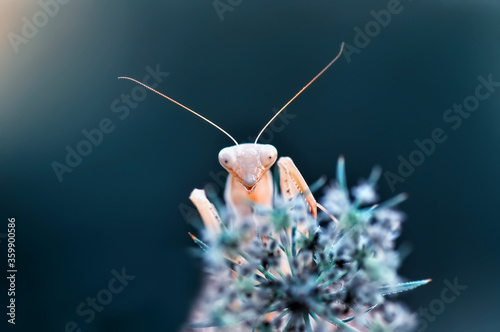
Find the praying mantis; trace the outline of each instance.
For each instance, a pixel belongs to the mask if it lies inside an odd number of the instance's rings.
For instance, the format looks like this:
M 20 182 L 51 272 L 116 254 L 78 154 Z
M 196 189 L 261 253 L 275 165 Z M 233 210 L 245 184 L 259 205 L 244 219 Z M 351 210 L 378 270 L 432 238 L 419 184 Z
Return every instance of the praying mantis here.
M 124 79 L 132 81 L 167 99 L 204 120 L 228 136 L 236 145 L 224 148 L 220 151 L 218 156 L 220 164 L 229 173 L 225 190 L 224 197 L 227 205 L 239 220 L 253 213 L 253 208 L 255 204 L 272 208 L 273 194 L 274 188 L 270 169 L 276 162 L 279 169 L 281 193 L 285 200 L 290 200 L 302 194 L 307 202 L 312 216 L 316 218 L 318 209 L 322 210 L 335 220 L 315 199 L 302 175 L 290 157 L 281 157 L 277 160 L 278 154 L 277 149 L 269 144 L 258 144 L 259 138 L 266 129 L 286 107 L 287 107 L 306 89 L 334 63 L 338 60 L 344 50 L 344 43 L 341 43 L 339 54 L 325 67 L 276 113 L 262 129 L 256 138 L 254 143 L 239 144 L 230 134 L 213 122 L 186 106 L 158 91 L 135 79 L 128 77 L 118 77 Z M 220 229 L 220 219 L 217 211 L 212 203 L 207 198 L 204 190 L 194 189 L 189 197 L 199 212 L 207 230 L 218 233 Z

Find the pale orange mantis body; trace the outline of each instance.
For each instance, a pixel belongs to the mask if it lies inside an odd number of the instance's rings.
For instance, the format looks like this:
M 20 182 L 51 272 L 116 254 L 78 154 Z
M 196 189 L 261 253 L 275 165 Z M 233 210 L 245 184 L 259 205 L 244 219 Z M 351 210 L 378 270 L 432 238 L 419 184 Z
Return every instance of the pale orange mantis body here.
M 344 44 L 342 43 L 338 55 L 276 113 L 260 132 L 254 143 L 239 144 L 231 135 L 214 123 L 191 109 L 137 80 L 127 77 L 119 77 L 119 79 L 128 79 L 154 92 L 178 105 L 211 124 L 229 137 L 236 145 L 227 147 L 219 151 L 219 162 L 229 173 L 224 196 L 227 204 L 238 219 L 252 214 L 252 205 L 255 204 L 272 207 L 273 193 L 273 184 L 270 169 L 276 161 L 278 153 L 273 145 L 257 143 L 260 137 L 265 130 L 287 106 L 332 65 L 342 55 Z M 280 187 L 282 195 L 287 201 L 302 193 L 309 206 L 312 216 L 316 218 L 318 208 L 329 214 L 314 198 L 309 187 L 290 157 L 281 157 L 277 163 L 280 174 Z M 207 230 L 218 233 L 220 229 L 220 218 L 214 206 L 207 198 L 204 190 L 194 189 L 190 196 L 190 198 L 198 210 Z

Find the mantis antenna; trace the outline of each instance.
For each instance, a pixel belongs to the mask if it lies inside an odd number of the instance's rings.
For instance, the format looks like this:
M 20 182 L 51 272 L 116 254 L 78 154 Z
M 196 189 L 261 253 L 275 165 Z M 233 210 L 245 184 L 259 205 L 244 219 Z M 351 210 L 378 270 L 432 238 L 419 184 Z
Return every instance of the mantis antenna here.
M 320 76 L 334 63 L 336 62 L 341 55 L 343 51 L 344 47 L 344 42 L 342 42 L 341 45 L 340 50 L 337 56 L 323 69 L 308 83 L 290 100 L 278 111 L 264 127 L 260 132 L 257 137 L 254 143 L 255 145 L 258 141 L 258 140 L 267 127 L 271 124 L 280 113 L 296 98 L 307 88 Z
M 127 77 L 118 77 L 118 79 L 124 79 L 132 81 L 150 90 L 163 97 L 180 106 L 185 109 L 204 120 L 212 125 L 221 131 L 225 134 L 237 145 L 238 145 L 237 141 L 228 133 L 220 127 L 208 119 L 182 104 L 158 91 L 135 79 Z

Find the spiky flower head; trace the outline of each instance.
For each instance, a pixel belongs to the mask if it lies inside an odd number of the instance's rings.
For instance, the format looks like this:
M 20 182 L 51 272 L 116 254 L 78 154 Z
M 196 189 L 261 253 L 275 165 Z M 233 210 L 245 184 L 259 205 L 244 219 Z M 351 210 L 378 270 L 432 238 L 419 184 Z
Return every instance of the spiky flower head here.
M 349 192 L 346 184 L 343 159 L 340 157 L 337 169 L 337 181 L 327 188 L 320 202 L 333 216 L 322 215 L 317 219 L 312 217 L 302 196 L 285 202 L 280 195 L 275 195 L 273 209 L 254 206 L 254 212 L 247 220 L 236 222 L 223 207 L 219 208 L 222 214 L 220 225 L 207 227 L 202 234 L 202 240 L 192 236 L 203 251 L 205 270 L 209 275 L 207 285 L 190 327 L 206 328 L 211 326 L 213 330 L 244 331 L 411 331 L 415 326 L 415 316 L 402 306 L 386 299 L 388 295 L 412 289 L 431 281 L 427 280 L 405 282 L 396 274 L 400 263 L 400 256 L 394 247 L 394 242 L 399 235 L 404 215 L 395 208 L 406 196 L 400 195 L 379 204 L 375 204 L 378 198 L 375 188 L 381 172 L 379 168 L 374 169 L 367 180 L 361 182 Z

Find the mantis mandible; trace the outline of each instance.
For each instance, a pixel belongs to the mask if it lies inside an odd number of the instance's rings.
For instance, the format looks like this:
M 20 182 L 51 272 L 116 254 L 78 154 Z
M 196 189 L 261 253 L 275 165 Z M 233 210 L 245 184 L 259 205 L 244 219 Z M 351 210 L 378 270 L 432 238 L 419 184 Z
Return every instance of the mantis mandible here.
M 167 99 L 211 124 L 229 137 L 236 145 L 224 148 L 218 154 L 220 164 L 229 172 L 224 196 L 226 203 L 233 211 L 236 216 L 241 218 L 252 213 L 252 204 L 257 204 L 272 207 L 273 191 L 272 177 L 269 170 L 277 160 L 278 153 L 276 148 L 270 144 L 258 144 L 259 138 L 266 129 L 287 106 L 294 100 L 333 64 L 338 60 L 343 51 L 344 43 L 341 43 L 339 54 L 311 80 L 272 117 L 259 133 L 254 143 L 239 144 L 229 133 L 208 119 L 173 99 L 135 79 L 127 77 L 118 78 L 130 80 L 146 88 Z M 309 206 L 312 216 L 316 219 L 318 207 L 335 220 L 314 198 L 306 182 L 290 157 L 281 157 L 277 163 L 280 174 L 280 189 L 284 198 L 290 200 L 301 193 Z M 215 208 L 206 197 L 204 190 L 196 189 L 191 193 L 190 198 L 198 210 L 207 229 L 218 232 L 220 225 L 220 219 Z

